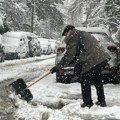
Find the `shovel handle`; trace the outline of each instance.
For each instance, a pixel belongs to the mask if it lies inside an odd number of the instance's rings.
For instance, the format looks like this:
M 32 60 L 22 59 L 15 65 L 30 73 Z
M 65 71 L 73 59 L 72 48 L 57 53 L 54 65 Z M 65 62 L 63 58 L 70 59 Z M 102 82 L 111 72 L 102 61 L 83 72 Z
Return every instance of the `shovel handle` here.
M 51 73 L 51 71 L 49 71 L 47 72 L 41 76 L 35 79 L 34 82 L 28 85 L 27 88 L 31 87 L 33 85 L 45 77 Z

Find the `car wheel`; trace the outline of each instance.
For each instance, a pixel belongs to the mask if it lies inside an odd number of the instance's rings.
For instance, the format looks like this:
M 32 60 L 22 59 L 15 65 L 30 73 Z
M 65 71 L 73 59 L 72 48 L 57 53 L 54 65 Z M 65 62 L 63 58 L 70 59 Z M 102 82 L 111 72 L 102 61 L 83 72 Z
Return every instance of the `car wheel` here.
M 33 57 L 33 51 L 29 51 L 29 57 Z

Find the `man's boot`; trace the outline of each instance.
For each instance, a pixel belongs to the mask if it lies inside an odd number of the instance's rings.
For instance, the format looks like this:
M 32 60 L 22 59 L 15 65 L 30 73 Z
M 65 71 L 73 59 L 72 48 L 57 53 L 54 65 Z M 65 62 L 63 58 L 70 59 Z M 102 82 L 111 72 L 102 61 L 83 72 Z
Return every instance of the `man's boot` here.
M 102 107 L 106 107 L 107 106 L 105 101 L 97 101 L 95 104 Z
M 81 104 L 82 109 L 83 108 L 86 107 L 90 108 L 94 105 L 93 104 L 92 102 L 88 103 L 85 103 Z

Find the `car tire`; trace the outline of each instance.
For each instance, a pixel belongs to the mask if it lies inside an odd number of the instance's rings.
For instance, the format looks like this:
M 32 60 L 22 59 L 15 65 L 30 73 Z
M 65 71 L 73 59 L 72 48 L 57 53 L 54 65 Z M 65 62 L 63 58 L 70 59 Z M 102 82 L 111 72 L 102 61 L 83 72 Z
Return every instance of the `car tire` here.
M 29 51 L 29 57 L 33 57 L 33 51 Z

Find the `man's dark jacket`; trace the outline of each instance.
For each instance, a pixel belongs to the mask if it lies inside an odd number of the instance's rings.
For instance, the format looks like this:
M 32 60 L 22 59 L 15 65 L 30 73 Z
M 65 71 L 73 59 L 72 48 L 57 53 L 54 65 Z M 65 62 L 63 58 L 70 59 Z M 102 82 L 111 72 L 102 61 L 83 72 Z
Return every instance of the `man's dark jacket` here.
M 76 52 L 79 52 L 76 50 L 78 50 L 77 48 L 79 45 L 80 49 L 79 62 L 82 66 L 82 70 L 81 74 L 82 74 L 88 71 L 93 67 L 97 65 L 105 60 L 110 58 L 109 54 L 103 49 L 104 48 L 100 46 L 98 41 L 90 34 L 84 31 L 82 31 L 74 29 L 74 30 L 71 31 L 69 35 L 65 38 L 66 44 L 66 54 L 65 52 L 64 56 L 61 60 L 56 66 L 57 68 L 61 68 L 65 65 L 69 65 L 69 64 L 73 58 L 74 57 L 76 56 Z

